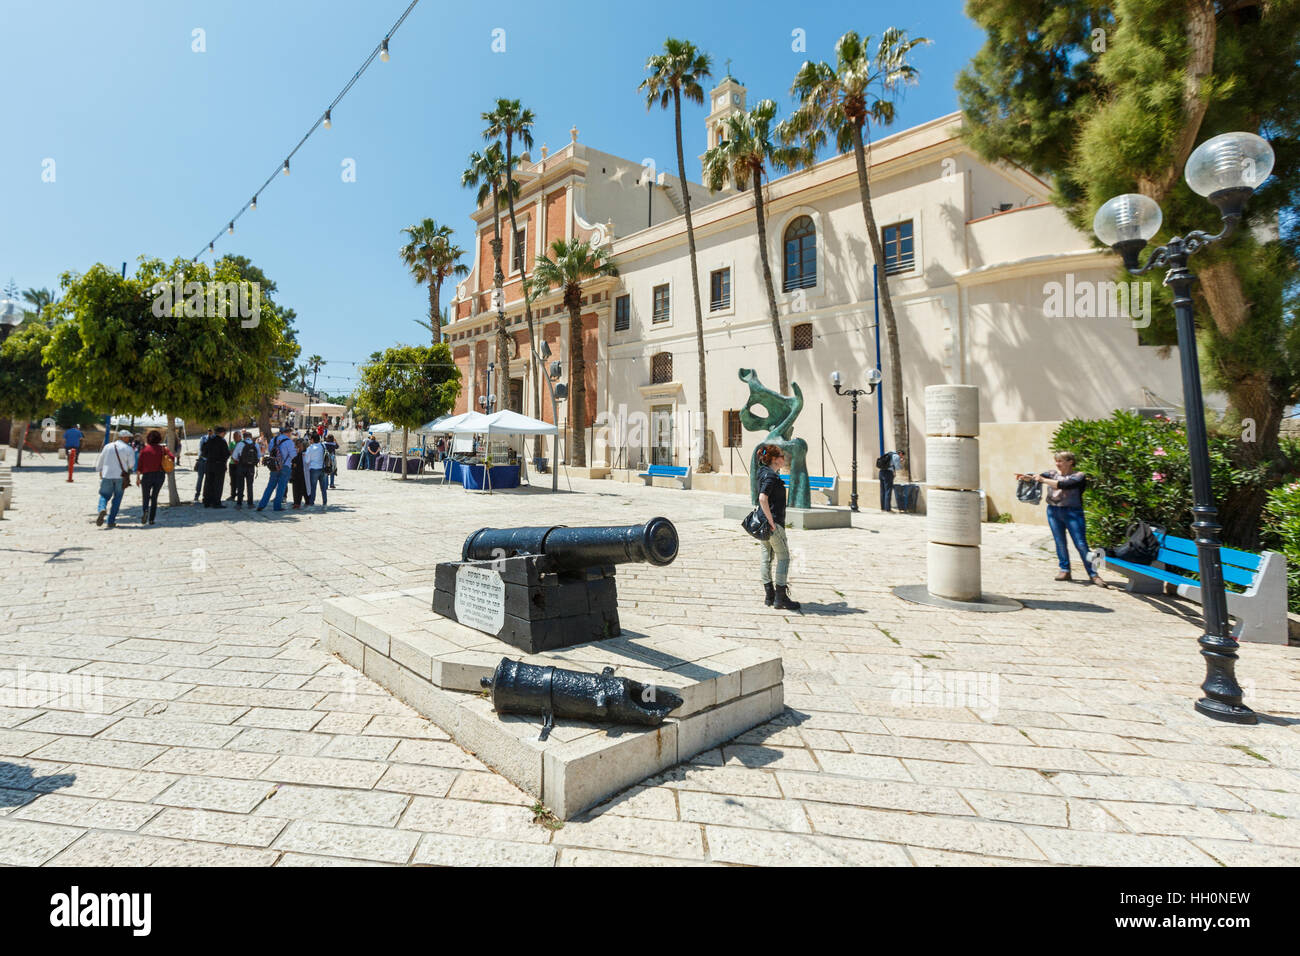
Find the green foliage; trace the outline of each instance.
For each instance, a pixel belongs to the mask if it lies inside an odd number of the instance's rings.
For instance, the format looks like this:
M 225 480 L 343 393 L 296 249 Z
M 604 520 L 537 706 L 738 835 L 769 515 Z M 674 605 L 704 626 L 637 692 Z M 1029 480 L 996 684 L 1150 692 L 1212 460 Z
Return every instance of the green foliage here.
M 725 188 L 729 178 L 739 190 L 749 189 L 751 182 L 761 186 L 761 179 L 775 169 L 788 170 L 812 165 L 816 155 L 812 149 L 798 145 L 781 145 L 784 130 L 775 120 L 777 105 L 772 99 L 764 99 L 747 112 L 734 113 L 724 120 L 725 138 L 704 153 L 704 185 L 713 192 Z
M 179 258 L 169 265 L 161 260 L 143 258 L 134 277 L 124 277 L 98 263 L 83 275 L 62 275 L 63 298 L 49 309 L 57 318 L 43 358 L 50 371 L 49 395 L 58 402 L 78 401 L 93 408 L 138 414 L 153 409 L 194 421 L 223 421 L 237 416 L 260 397 L 274 392 L 278 384 L 274 360 L 284 347 L 284 320 L 274 305 L 263 300 L 255 323 L 236 316 L 224 317 L 192 301 L 176 301 L 156 315 L 157 283 L 171 283 L 178 274 L 184 282 L 237 282 L 243 277 L 231 259 L 218 260 L 214 269 Z
M 711 58 L 688 41 L 670 37 L 665 40 L 663 52 L 649 57 L 644 65 L 648 75 L 637 88 L 646 95 L 647 112 L 657 103 L 663 108 L 675 106 L 679 97 L 698 105 L 703 104 L 705 96 L 703 81 L 711 76 Z
M 0 417 L 8 417 L 20 421 L 29 421 L 42 417 L 54 409 L 54 403 L 47 398 L 47 372 L 42 362 L 42 352 L 50 342 L 51 330 L 41 323 L 28 323 L 11 332 L 0 346 Z
M 446 342 L 430 346 L 397 346 L 385 350 L 377 360 L 364 367 L 361 373 L 361 391 L 358 397 L 358 407 L 374 420 L 387 420 L 402 428 L 413 429 L 451 411 L 461 387 L 461 376 Z
M 84 428 L 92 424 L 97 418 L 96 412 L 80 402 L 71 402 L 60 405 L 53 413 L 57 427 L 64 429 L 80 424 Z
M 1269 492 L 1263 514 L 1264 524 L 1263 537 L 1267 548 L 1281 552 L 1286 558 L 1288 577 L 1288 602 L 1290 611 L 1300 613 L 1300 480 L 1274 489 Z
M 1165 419 L 1148 419 L 1118 410 L 1108 419 L 1092 420 L 1073 419 L 1062 423 L 1052 438 L 1052 450 L 1068 450 L 1076 455 L 1078 469 L 1089 476 L 1084 501 L 1090 539 L 1104 546 L 1121 543 L 1129 523 L 1139 518 L 1182 537 L 1194 537 L 1191 531 L 1193 499 L 1185 429 L 1181 423 Z M 1217 436 L 1210 438 L 1211 482 L 1216 498 L 1259 488 L 1264 477 L 1260 469 L 1241 470 L 1233 465 L 1233 440 Z

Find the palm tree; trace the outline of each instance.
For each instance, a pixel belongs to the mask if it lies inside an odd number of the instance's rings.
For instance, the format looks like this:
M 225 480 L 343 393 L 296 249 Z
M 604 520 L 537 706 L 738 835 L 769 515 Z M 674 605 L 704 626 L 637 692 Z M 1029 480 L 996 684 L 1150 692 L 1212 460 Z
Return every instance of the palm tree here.
M 543 295 L 554 286 L 563 289 L 563 301 L 569 312 L 569 417 L 572 428 L 569 450 L 570 466 L 581 466 L 585 461 L 585 362 L 581 316 L 582 283 L 589 278 L 618 275 L 617 265 L 610 258 L 607 250 L 593 248 L 587 241 L 557 239 L 551 244 L 550 255 L 541 255 L 535 263 L 531 290 L 537 295 Z
M 748 112 L 731 114 L 724 122 L 724 139 L 704 154 L 705 185 L 713 192 L 724 188 L 729 180 L 740 190 L 752 187 L 757 225 L 760 257 L 777 353 L 780 394 L 789 394 L 789 381 L 785 351 L 769 260 L 762 183 L 765 174 L 770 179 L 769 168 L 791 169 L 811 161 L 812 153 L 803 146 L 780 145 L 773 139 L 776 103 L 766 98 Z
M 878 274 L 891 371 L 890 380 L 892 412 L 896 449 L 907 445 L 898 329 L 887 276 L 883 246 L 872 208 L 865 145 L 869 124 L 888 126 L 895 117 L 895 99 L 901 86 L 917 83 L 919 72 L 906 61 L 913 48 L 931 43 L 924 37 L 909 39 L 905 30 L 889 27 L 882 34 L 873 56 L 870 51 L 871 37 L 860 38 L 854 30 L 846 33 L 836 42 L 836 64 L 806 61 L 795 77 L 790 93 L 801 103 L 781 131 L 787 142 L 799 139 L 814 152 L 824 144 L 828 133 L 834 135 L 838 152 L 853 151 L 865 224 Z
M 513 178 L 514 165 L 513 144 L 516 139 L 528 150 L 533 146 L 532 128 L 536 118 L 532 110 L 522 108 L 519 101 L 499 97 L 493 110 L 482 114 L 483 121 L 488 124 L 483 132 L 484 140 L 503 142 L 508 181 L 505 195 L 511 228 L 512 250 L 518 231 L 514 201 L 519 189 Z M 540 384 L 542 372 L 530 296 L 525 294 L 525 318 L 534 367 L 533 384 L 533 407 L 540 416 L 541 402 Z M 527 282 L 526 266 L 527 262 L 526 251 L 521 251 L 521 284 L 526 290 Z M 535 436 L 534 457 L 542 457 L 542 436 Z
M 502 203 L 501 193 L 519 189 L 512 178 L 501 145 L 493 143 L 482 153 L 475 151 L 470 154 L 468 166 L 462 176 L 462 185 L 467 188 L 477 187 L 476 201 L 479 206 L 490 200 L 493 214 L 493 237 L 491 244 L 494 261 L 494 298 L 497 310 L 496 358 L 497 387 L 496 406 L 499 411 L 505 409 L 509 383 L 509 369 L 508 334 L 504 305 L 502 258 L 502 242 L 500 234 L 500 211 Z
M 440 226 L 433 218 L 425 218 L 422 222 L 403 229 L 409 240 L 398 253 L 418 284 L 427 284 L 429 293 L 429 326 L 435 345 L 441 341 L 441 325 L 440 290 L 444 281 L 453 276 L 462 277 L 468 274 L 468 268 L 460 262 L 465 252 L 452 242 L 453 230 L 447 226 Z
M 44 309 L 55 302 L 55 295 L 51 290 L 44 288 L 39 289 L 29 288 L 22 293 L 23 297 L 27 302 L 35 307 L 35 317 L 39 320 Z
M 710 77 L 711 58 L 689 42 L 671 37 L 665 40 L 663 53 L 651 56 L 645 64 L 649 75 L 638 88 L 646 93 L 647 112 L 652 109 L 656 101 L 665 109 L 672 105 L 674 112 L 677 162 L 682 190 L 691 269 L 696 325 L 700 409 L 703 438 L 698 464 L 698 471 L 712 472 L 708 439 L 708 414 L 704 330 L 696 247 L 691 209 L 691 198 L 685 170 L 681 118 L 682 97 L 700 106 L 704 101 L 704 91 L 701 81 Z

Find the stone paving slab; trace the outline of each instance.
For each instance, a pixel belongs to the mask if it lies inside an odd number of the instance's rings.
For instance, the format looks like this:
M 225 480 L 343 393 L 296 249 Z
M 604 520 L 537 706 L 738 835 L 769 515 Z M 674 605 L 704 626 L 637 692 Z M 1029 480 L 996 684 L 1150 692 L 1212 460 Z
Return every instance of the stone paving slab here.
M 925 580 L 923 517 L 867 511 L 853 516 L 853 528 L 791 533 L 793 593 L 805 610 L 792 615 L 761 607 L 756 546 L 721 515 L 725 495 L 574 479 L 572 492 L 522 491 L 472 497 L 427 481 L 345 471 L 328 512 L 267 514 L 163 507 L 153 528 L 138 525 L 139 494 L 132 488 L 117 530 L 94 527 L 95 483 L 88 463 L 70 486 L 54 465 L 13 470 L 14 501 L 0 529 L 0 865 L 779 865 L 1295 865 L 1300 862 L 1300 649 L 1247 643 L 1237 668 L 1249 704 L 1266 717 L 1257 727 L 1214 724 L 1191 710 L 1203 672 L 1193 604 L 1056 581 L 1050 537 L 1039 527 L 983 526 L 985 586 L 1027 605 L 992 622 L 897 601 L 891 588 Z M 682 551 L 673 566 L 620 568 L 621 613 L 641 630 L 685 628 L 775 654 L 785 661 L 785 711 L 726 748 L 712 748 L 554 829 L 534 820 L 530 800 L 400 700 L 322 648 L 322 601 L 432 586 L 436 562 L 456 559 L 465 534 L 484 525 L 631 523 L 662 513 L 676 523 Z

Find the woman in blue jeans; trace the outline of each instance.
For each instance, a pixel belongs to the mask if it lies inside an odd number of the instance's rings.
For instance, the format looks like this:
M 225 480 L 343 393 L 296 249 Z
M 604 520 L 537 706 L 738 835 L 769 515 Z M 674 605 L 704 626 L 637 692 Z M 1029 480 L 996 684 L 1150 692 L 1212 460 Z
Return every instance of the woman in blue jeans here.
M 1055 541 L 1059 570 L 1055 581 L 1071 581 L 1067 533 L 1078 551 L 1087 574 L 1092 583 L 1104 588 L 1107 584 L 1096 572 L 1088 556 L 1089 552 L 1086 537 L 1086 521 L 1081 497 L 1087 482 L 1087 475 L 1076 470 L 1076 459 L 1072 452 L 1062 451 L 1054 455 L 1057 470 L 1043 472 L 1036 475 L 1017 475 L 1020 480 L 1032 480 L 1047 487 L 1047 520 Z

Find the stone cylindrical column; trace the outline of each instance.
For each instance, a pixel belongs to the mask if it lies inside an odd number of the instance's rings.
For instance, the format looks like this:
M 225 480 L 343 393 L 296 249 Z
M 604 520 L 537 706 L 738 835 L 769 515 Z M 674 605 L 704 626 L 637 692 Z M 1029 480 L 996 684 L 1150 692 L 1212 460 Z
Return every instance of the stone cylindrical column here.
M 978 601 L 982 594 L 979 544 L 982 500 L 979 491 L 979 387 L 966 385 L 938 385 L 927 387 L 926 398 L 927 558 L 927 589 L 933 595 L 957 601 Z

